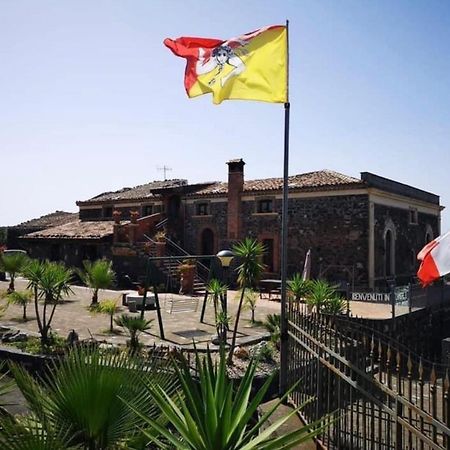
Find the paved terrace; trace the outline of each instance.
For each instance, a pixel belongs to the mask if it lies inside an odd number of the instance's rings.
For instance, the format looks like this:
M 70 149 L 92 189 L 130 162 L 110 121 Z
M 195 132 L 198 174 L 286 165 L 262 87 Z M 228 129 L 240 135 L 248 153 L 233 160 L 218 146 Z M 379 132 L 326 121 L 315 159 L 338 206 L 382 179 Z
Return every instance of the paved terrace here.
M 165 342 L 160 339 L 156 311 L 145 311 L 145 318 L 154 320 L 150 331 L 141 335 L 141 341 L 147 345 L 160 344 L 177 345 L 189 348 L 194 340 L 199 348 L 206 347 L 215 332 L 212 303 L 208 301 L 205 317 L 205 323 L 199 322 L 203 297 L 192 298 L 176 294 L 159 294 L 163 324 L 165 333 Z M 73 293 L 64 302 L 57 306 L 51 329 L 65 338 L 72 329 L 76 330 L 82 340 L 92 336 L 100 341 L 106 341 L 112 343 L 125 344 L 128 337 L 125 333 L 111 335 L 106 331 L 109 327 L 109 316 L 104 314 L 94 314 L 88 310 L 91 300 L 91 290 L 85 287 L 73 286 Z M 28 322 L 22 322 L 22 307 L 15 305 L 9 305 L 5 313 L 0 319 L 0 324 L 14 327 L 34 333 L 38 332 L 35 317 L 33 302 L 27 309 Z M 351 301 L 350 306 L 352 315 L 364 318 L 383 320 L 391 318 L 391 306 L 386 304 Z M 250 310 L 244 310 L 241 316 L 237 344 L 243 344 L 257 342 L 268 333 L 259 325 L 251 325 L 250 320 L 251 314 Z M 259 298 L 256 309 L 256 320 L 260 322 L 264 320 L 268 314 L 280 313 L 280 300 L 273 299 Z M 128 311 L 128 307 L 122 306 L 122 293 L 132 291 L 104 290 L 99 292 L 99 300 L 116 299 L 118 307 L 117 315 Z M 238 301 L 236 297 L 236 291 L 228 291 L 228 302 L 229 314 L 234 318 L 236 313 Z M 26 288 L 26 280 L 18 279 L 16 283 L 16 289 L 20 290 Z M 407 314 L 408 307 L 396 307 L 396 315 Z M 0 282 L 0 292 L 6 291 L 8 282 Z M 172 301 L 174 310 L 170 313 Z M 122 329 L 115 325 L 116 330 Z M 139 312 L 131 314 L 139 315 Z
M 143 333 L 140 337 L 141 342 L 147 345 L 163 343 L 167 345 L 192 346 L 193 339 L 199 348 L 206 347 L 215 331 L 214 322 L 214 311 L 212 302 L 207 303 L 205 318 L 205 323 L 200 323 L 200 317 L 203 297 L 192 298 L 175 294 L 159 294 L 163 324 L 166 340 L 162 341 L 159 337 L 159 330 L 156 311 L 145 311 L 145 319 L 154 319 L 149 334 Z M 57 306 L 52 325 L 53 331 L 64 338 L 74 328 L 82 340 L 92 336 L 96 339 L 112 343 L 125 344 L 128 337 L 126 333 L 112 335 L 106 332 L 109 327 L 109 315 L 91 313 L 88 308 L 90 304 L 92 295 L 91 290 L 85 287 L 73 286 L 73 293 L 62 303 Z M 5 313 L 0 319 L 0 325 L 16 327 L 25 331 L 38 333 L 37 324 L 35 318 L 34 306 L 32 302 L 27 309 L 28 322 L 22 322 L 22 307 L 15 305 L 9 305 Z M 267 335 L 267 331 L 261 326 L 254 326 L 250 323 L 251 311 L 246 309 L 241 315 L 237 344 L 241 344 L 259 341 L 263 337 Z M 255 317 L 257 321 L 263 321 L 268 314 L 279 313 L 280 309 L 280 302 L 263 299 L 258 299 Z M 131 291 L 105 290 L 99 292 L 99 300 L 116 299 L 119 309 L 115 316 L 128 312 L 128 308 L 122 305 L 122 293 Z M 228 291 L 228 303 L 229 315 L 235 318 L 238 302 L 235 291 Z M 16 279 L 16 290 L 23 290 L 26 286 L 26 280 Z M 8 282 L 0 282 L 0 293 L 8 288 Z M 173 312 L 170 312 L 172 300 L 174 303 Z M 180 312 L 180 301 L 183 303 Z M 114 325 L 116 330 L 122 329 Z M 140 315 L 140 312 L 130 314 Z

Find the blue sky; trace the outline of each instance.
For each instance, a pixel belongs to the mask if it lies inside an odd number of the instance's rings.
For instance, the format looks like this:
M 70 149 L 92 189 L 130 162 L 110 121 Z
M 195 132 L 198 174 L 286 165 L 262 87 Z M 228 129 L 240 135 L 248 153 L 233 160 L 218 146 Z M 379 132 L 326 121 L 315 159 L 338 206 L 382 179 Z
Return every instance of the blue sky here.
M 228 38 L 268 25 L 290 21 L 291 175 L 326 168 L 357 177 L 362 170 L 372 172 L 441 195 L 441 204 L 450 206 L 450 106 L 450 2 L 444 1 L 252 1 L 120 1 L 0 0 L 0 161 L 2 184 L 0 206 L 0 225 L 11 225 L 57 210 L 77 211 L 75 201 L 89 198 L 101 192 L 136 185 L 164 177 L 158 166 L 171 166 L 171 178 L 186 178 L 190 181 L 226 180 L 226 161 L 241 156 L 246 162 L 246 179 L 282 176 L 283 158 L 283 105 L 233 101 L 214 107 L 209 96 L 188 100 L 183 89 L 184 60 L 175 57 L 162 44 L 164 37 L 194 36 Z M 450 213 L 444 209 L 442 230 L 450 228 Z

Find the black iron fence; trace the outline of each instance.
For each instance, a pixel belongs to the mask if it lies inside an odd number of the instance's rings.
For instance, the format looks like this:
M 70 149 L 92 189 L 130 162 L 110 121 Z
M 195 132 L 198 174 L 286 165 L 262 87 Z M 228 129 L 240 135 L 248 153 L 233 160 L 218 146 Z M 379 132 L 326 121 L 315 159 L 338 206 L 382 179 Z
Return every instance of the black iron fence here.
M 288 372 L 288 384 L 292 385 L 301 379 L 300 385 L 292 392 L 290 399 L 294 405 L 299 405 L 309 399 L 313 399 L 303 410 L 304 418 L 308 423 L 325 416 L 328 425 L 320 437 L 324 445 L 331 449 L 408 449 L 435 450 L 450 449 L 450 385 L 448 369 L 418 356 L 390 338 L 374 331 L 349 318 L 327 317 L 323 315 L 308 314 L 306 306 L 291 301 L 288 308 L 288 333 L 289 337 Z

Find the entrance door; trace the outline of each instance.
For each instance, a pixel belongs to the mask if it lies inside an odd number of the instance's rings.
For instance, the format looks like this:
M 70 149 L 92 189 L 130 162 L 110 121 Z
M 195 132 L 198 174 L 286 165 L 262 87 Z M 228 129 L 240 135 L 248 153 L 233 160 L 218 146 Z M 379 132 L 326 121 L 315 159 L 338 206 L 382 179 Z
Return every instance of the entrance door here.
M 205 228 L 202 232 L 201 237 L 201 254 L 204 255 L 212 255 L 215 253 L 214 244 L 214 235 L 213 231 L 209 228 Z

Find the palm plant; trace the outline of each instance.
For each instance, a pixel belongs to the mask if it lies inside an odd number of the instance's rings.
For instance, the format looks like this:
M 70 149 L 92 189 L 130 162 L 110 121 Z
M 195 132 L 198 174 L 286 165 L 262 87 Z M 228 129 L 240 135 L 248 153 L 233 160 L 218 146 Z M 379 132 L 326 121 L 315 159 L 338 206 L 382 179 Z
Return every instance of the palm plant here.
M 129 346 L 131 353 L 135 353 L 140 349 L 139 337 L 140 333 L 150 329 L 153 321 L 153 319 L 149 320 L 127 314 L 123 314 L 115 319 L 114 320 L 117 325 L 126 329 L 130 336 Z
M 112 267 L 112 261 L 104 260 L 97 260 L 93 262 L 89 261 L 83 261 L 84 271 L 78 271 L 79 276 L 86 285 L 92 289 L 92 300 L 91 305 L 96 305 L 98 302 L 98 293 L 100 289 L 105 289 L 109 288 L 114 284 L 116 275 Z
M 105 314 L 108 314 L 110 317 L 110 326 L 109 330 L 112 334 L 114 330 L 113 327 L 113 318 L 118 309 L 117 304 L 117 300 L 104 300 L 99 303 L 98 308 L 98 312 Z
M 299 408 L 265 428 L 264 426 L 286 396 L 280 400 L 257 420 L 254 419 L 256 412 L 264 397 L 275 374 L 271 376 L 251 400 L 251 390 L 257 364 L 253 359 L 237 386 L 227 375 L 226 358 L 223 346 L 218 364 L 213 362 L 209 351 L 203 359 L 196 355 L 197 374 L 193 375 L 190 367 L 184 356 L 175 366 L 181 385 L 181 391 L 177 399 L 172 399 L 170 394 L 165 391 L 163 387 L 154 384 L 148 387 L 156 403 L 175 432 L 163 426 L 153 419 L 141 413 L 130 405 L 135 412 L 161 435 L 157 436 L 144 432 L 160 449 L 175 448 L 185 450 L 216 450 L 285 449 L 310 439 L 320 431 L 316 423 L 279 437 L 272 437 L 273 433 L 279 428 L 292 416 L 298 412 Z
M 326 314 L 335 315 L 343 314 L 347 309 L 347 301 L 339 295 L 334 294 L 334 296 L 326 300 L 322 307 L 322 312 Z
M 73 276 L 73 272 L 61 263 L 50 262 L 46 261 L 42 262 L 33 259 L 24 269 L 24 274 L 29 281 L 27 289 L 31 289 L 34 293 L 34 303 L 36 316 L 39 332 L 41 336 L 41 343 L 43 347 L 47 346 L 50 342 L 50 338 L 49 334 L 56 307 L 62 301 L 64 296 L 72 293 L 70 286 Z M 43 305 L 41 309 L 39 307 L 39 300 L 43 300 Z
M 241 288 L 241 294 L 236 315 L 231 344 L 228 359 L 229 364 L 232 364 L 233 358 L 233 352 L 236 344 L 236 340 L 239 321 L 246 289 L 253 288 L 259 279 L 264 269 L 264 266 L 261 261 L 262 256 L 265 250 L 264 246 L 256 240 L 251 238 L 247 238 L 233 246 L 233 254 L 240 259 L 240 263 L 236 270 L 238 273 L 238 282 Z
M 173 370 L 169 370 L 167 363 L 156 357 L 151 357 L 145 361 L 132 358 L 123 353 L 101 355 L 96 351 L 79 350 L 72 351 L 69 356 L 50 366 L 49 376 L 37 381 L 20 366 L 12 365 L 11 369 L 17 384 L 27 401 L 30 413 L 26 418 L 0 418 L 0 448 L 21 450 L 58 449 L 84 449 L 95 450 L 127 448 L 144 449 L 148 441 L 140 430 L 146 427 L 146 422 L 141 419 L 125 402 L 162 425 L 161 416 L 150 394 L 148 387 L 157 384 L 163 387 L 171 397 L 178 386 Z
M 8 289 L 8 293 L 15 291 L 15 279 L 17 274 L 21 273 L 27 263 L 28 259 L 27 254 L 20 252 L 8 254 L 0 253 L 0 271 L 8 272 L 10 277 L 10 281 Z
M 244 309 L 249 309 L 251 312 L 251 323 L 254 324 L 255 322 L 255 316 L 256 306 L 258 298 L 258 293 L 254 290 L 250 288 L 248 288 L 245 293 L 244 298 Z
M 33 296 L 33 292 L 27 289 L 23 291 L 15 291 L 10 293 L 7 297 L 7 302 L 18 305 L 23 308 L 23 321 L 27 321 L 27 308 L 28 304 L 32 301 Z
M 326 302 L 330 299 L 336 296 L 336 288 L 325 281 L 321 280 L 313 280 L 310 284 L 310 291 L 307 295 L 306 300 L 308 305 L 315 308 L 317 313 L 322 312 L 323 307 Z
M 276 346 L 278 348 L 280 347 L 281 327 L 281 318 L 280 314 L 268 314 L 263 324 L 266 329 L 270 332 L 271 336 L 271 340 Z
M 215 320 L 219 312 L 219 300 L 222 307 L 221 308 L 223 312 L 224 310 L 223 300 L 227 290 L 227 286 L 218 279 L 211 279 L 206 288 L 213 302 Z
M 307 297 L 308 293 L 310 292 L 311 286 L 311 282 L 308 280 L 304 280 L 301 274 L 295 273 L 292 278 L 292 279 L 287 282 L 288 293 L 294 300 L 298 302 Z

